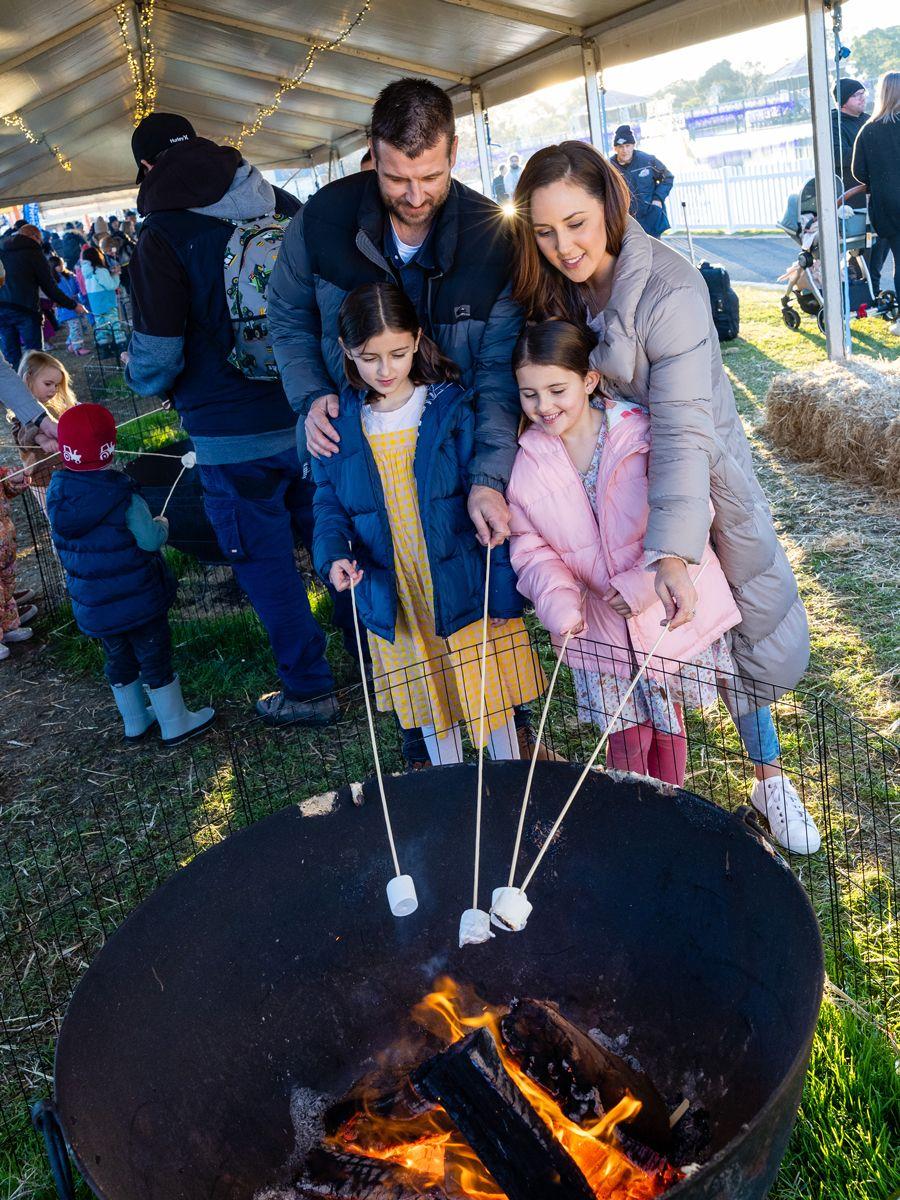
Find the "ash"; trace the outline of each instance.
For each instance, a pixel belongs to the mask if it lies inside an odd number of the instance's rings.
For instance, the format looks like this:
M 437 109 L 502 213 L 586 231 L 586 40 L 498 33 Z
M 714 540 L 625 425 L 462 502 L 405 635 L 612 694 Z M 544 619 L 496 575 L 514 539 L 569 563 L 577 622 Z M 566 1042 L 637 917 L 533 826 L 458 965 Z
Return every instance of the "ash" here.
M 311 1151 L 322 1142 L 325 1136 L 323 1115 L 333 1098 L 308 1088 L 296 1087 L 291 1094 L 290 1113 L 295 1135 L 294 1147 L 290 1157 L 282 1171 L 283 1176 L 293 1173 L 305 1160 Z M 253 1200 L 297 1200 L 298 1193 L 290 1183 L 280 1186 L 265 1188 L 255 1193 Z

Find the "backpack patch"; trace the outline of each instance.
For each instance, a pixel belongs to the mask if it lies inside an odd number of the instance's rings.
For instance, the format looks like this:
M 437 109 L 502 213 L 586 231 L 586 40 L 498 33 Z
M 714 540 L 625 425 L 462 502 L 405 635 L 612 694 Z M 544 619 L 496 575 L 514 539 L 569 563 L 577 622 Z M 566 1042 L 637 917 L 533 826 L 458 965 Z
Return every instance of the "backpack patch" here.
M 224 276 L 226 299 L 234 335 L 234 347 L 227 360 L 249 379 L 266 380 L 278 378 L 278 372 L 267 324 L 267 291 L 269 282 L 290 218 L 276 215 L 237 223 L 225 249 Z

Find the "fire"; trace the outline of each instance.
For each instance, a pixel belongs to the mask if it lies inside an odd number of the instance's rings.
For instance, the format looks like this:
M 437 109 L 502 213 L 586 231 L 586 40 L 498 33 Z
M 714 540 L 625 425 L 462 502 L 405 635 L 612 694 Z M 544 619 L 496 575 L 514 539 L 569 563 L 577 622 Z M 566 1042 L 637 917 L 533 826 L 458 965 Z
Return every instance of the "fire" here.
M 640 1102 L 628 1095 L 600 1119 L 583 1128 L 566 1117 L 555 1100 L 526 1074 L 504 1048 L 500 1032 L 500 1019 L 506 1011 L 486 1004 L 446 976 L 412 1011 L 413 1020 L 448 1046 L 477 1028 L 489 1029 L 505 1068 L 525 1097 L 581 1170 L 599 1200 L 653 1200 L 681 1177 L 673 1168 L 666 1172 L 666 1179 L 650 1175 L 633 1164 L 618 1147 L 615 1136 L 616 1125 L 633 1117 L 640 1110 Z M 329 1142 L 333 1148 L 393 1163 L 409 1171 L 422 1191 L 438 1185 L 475 1200 L 507 1200 L 441 1107 L 408 1119 L 386 1118 L 371 1112 L 351 1118 Z

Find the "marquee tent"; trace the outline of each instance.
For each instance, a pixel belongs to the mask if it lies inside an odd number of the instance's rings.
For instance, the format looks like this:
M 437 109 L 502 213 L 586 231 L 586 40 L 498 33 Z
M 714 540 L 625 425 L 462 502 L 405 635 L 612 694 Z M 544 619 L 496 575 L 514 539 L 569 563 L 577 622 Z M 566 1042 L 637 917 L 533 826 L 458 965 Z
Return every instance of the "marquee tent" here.
M 155 80 L 155 108 L 187 114 L 201 134 L 219 141 L 237 138 L 285 80 L 295 78 L 313 60 L 299 85 L 286 92 L 280 106 L 242 146 L 257 166 L 298 166 L 324 162 L 363 146 L 370 103 L 385 84 L 402 73 L 426 76 L 448 89 L 460 114 L 474 115 L 483 177 L 491 179 L 482 113 L 488 107 L 584 74 L 592 139 L 600 145 L 600 98 L 596 71 L 806 12 L 813 100 L 818 109 L 817 163 L 824 174 L 832 172 L 828 119 L 825 0 L 553 0 L 316 0 L 262 0 L 253 6 L 234 0 L 126 0 L 114 6 L 101 0 L 0 0 L 0 205 L 89 193 L 133 184 L 134 167 L 129 144 L 137 96 Z M 827 204 L 821 215 L 826 228 L 831 220 Z

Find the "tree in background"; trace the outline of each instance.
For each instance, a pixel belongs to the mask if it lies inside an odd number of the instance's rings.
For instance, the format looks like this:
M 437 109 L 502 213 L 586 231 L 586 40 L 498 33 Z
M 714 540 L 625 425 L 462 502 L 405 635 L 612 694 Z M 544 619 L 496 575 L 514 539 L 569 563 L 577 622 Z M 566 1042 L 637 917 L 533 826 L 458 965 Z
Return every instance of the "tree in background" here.
M 655 98 L 669 98 L 675 108 L 694 108 L 758 95 L 765 90 L 765 73 L 757 64 L 747 64 L 742 68 L 735 67 L 729 60 L 722 60 L 710 67 L 696 80 L 681 80 L 660 90 Z
M 855 39 L 851 46 L 852 56 L 843 68 L 843 73 L 866 80 L 874 80 L 884 72 L 900 70 L 900 24 L 889 27 L 873 29 Z

